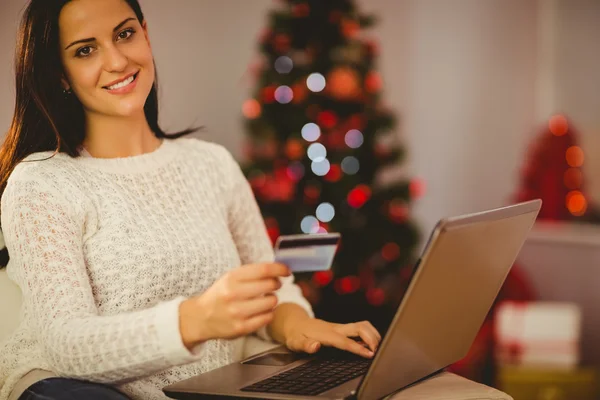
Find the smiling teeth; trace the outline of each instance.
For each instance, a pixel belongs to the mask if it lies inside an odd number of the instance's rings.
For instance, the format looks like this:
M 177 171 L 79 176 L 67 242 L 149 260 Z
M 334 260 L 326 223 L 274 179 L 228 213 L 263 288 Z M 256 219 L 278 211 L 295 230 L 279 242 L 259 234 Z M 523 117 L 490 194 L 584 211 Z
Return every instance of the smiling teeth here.
M 126 86 L 132 82 L 134 81 L 135 75 L 134 75 L 123 81 L 114 85 L 107 87 L 108 90 L 113 90 L 121 88 Z

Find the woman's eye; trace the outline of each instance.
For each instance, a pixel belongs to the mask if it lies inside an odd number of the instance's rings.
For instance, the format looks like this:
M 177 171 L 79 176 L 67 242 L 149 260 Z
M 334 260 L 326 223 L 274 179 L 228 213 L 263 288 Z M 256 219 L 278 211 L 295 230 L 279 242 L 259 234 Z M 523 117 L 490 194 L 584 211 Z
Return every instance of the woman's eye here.
M 134 30 L 130 28 L 120 32 L 118 35 L 118 39 L 125 40 L 123 39 L 127 39 L 133 35 L 134 31 Z
M 90 46 L 86 46 L 77 50 L 76 55 L 76 56 L 80 57 L 84 57 L 89 55 L 92 51 L 91 47 Z

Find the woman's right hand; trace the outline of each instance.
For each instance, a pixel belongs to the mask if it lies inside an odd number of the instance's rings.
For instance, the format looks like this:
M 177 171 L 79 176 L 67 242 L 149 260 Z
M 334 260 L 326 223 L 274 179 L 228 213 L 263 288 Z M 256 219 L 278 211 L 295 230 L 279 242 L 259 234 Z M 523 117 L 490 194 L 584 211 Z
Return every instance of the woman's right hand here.
M 232 339 L 249 334 L 270 323 L 273 318 L 277 300 L 273 292 L 281 287 L 280 277 L 290 276 L 291 272 L 287 266 L 277 263 L 261 263 L 244 265 L 228 272 L 203 293 L 183 301 L 180 306 L 180 330 L 184 344 L 189 349 L 208 340 L 215 339 Z

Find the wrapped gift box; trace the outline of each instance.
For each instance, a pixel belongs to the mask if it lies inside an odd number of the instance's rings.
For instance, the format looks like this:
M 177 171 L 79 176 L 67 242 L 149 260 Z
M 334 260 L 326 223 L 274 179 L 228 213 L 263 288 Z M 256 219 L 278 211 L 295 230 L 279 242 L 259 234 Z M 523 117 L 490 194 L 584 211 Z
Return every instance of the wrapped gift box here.
M 501 365 L 516 365 L 540 368 L 545 367 L 555 369 L 574 369 L 580 362 L 581 311 L 575 303 L 543 302 L 505 302 L 499 305 L 495 317 L 495 354 L 497 362 Z
M 516 400 L 597 400 L 599 394 L 598 371 L 592 368 L 577 368 L 570 370 L 537 369 L 533 368 L 513 366 L 503 366 L 498 369 L 497 388 L 508 394 Z

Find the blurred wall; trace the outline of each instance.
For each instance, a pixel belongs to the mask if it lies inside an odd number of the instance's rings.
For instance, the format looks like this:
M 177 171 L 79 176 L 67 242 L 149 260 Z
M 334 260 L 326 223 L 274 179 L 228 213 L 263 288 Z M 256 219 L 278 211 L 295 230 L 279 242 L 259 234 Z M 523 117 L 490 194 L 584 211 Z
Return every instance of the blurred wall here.
M 582 111 L 588 120 L 598 102 L 599 68 L 598 39 L 598 2 L 594 0 L 486 0 L 358 0 L 364 10 L 376 12 L 382 20 L 373 33 L 381 43 L 380 69 L 385 83 L 385 99 L 402 120 L 400 134 L 408 147 L 409 160 L 404 169 L 408 175 L 424 178 L 427 193 L 416 205 L 415 214 L 427 232 L 439 217 L 507 204 L 517 185 L 518 172 L 526 146 L 536 127 L 556 107 Z M 237 156 L 241 155 L 242 128 L 240 122 L 240 106 L 250 88 L 248 65 L 256 54 L 257 35 L 265 25 L 267 10 L 278 2 L 271 0 L 141 0 L 148 22 L 159 74 L 162 105 L 161 120 L 165 129 L 176 130 L 192 125 L 203 125 L 207 128 L 200 136 L 224 144 Z M 17 17 L 26 0 L 1 0 L 0 8 L 0 132 L 8 127 L 12 113 L 14 90 L 11 64 Z M 586 137 L 599 137 L 598 121 L 595 115 L 593 121 L 580 123 Z M 564 52 L 570 57 L 557 57 L 549 70 L 547 58 Z M 544 58 L 543 43 L 557 49 Z M 539 108 L 540 97 L 545 99 L 546 109 Z M 551 4 L 550 12 L 543 12 L 544 4 Z M 546 98 L 545 92 L 555 93 L 556 97 Z M 538 79 L 541 73 L 548 70 L 545 79 Z M 595 79 L 594 87 L 585 76 Z M 550 17 L 560 14 L 560 21 Z

